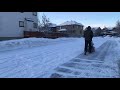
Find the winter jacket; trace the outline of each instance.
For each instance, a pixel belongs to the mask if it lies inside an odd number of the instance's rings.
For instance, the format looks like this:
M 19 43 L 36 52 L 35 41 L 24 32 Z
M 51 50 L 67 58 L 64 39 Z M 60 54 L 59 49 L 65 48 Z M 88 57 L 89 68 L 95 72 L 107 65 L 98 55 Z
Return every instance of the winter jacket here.
M 92 41 L 93 35 L 93 31 L 91 30 L 87 30 L 85 31 L 84 32 L 84 36 L 85 40 L 90 41 Z

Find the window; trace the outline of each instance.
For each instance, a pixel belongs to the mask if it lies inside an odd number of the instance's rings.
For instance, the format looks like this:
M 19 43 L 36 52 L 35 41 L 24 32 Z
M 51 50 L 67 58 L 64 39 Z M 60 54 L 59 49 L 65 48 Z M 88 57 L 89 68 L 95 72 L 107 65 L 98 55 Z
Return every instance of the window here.
M 75 30 L 73 30 L 73 33 L 75 33 Z
M 37 23 L 33 23 L 33 27 L 36 28 L 37 28 L 38 24 L 37 26 Z
M 24 21 L 19 21 L 19 27 L 24 27 Z
M 72 27 L 75 28 L 74 24 Z
M 73 32 L 74 34 L 74 30 L 70 30 L 71 35 Z
M 62 26 L 61 25 L 61 29 L 64 29 L 66 27 Z
M 37 12 L 33 12 L 33 15 L 36 16 L 37 16 Z
M 82 31 L 83 27 L 83 26 L 81 26 L 80 28 Z
M 81 29 L 80 31 L 80 35 L 82 33 Z

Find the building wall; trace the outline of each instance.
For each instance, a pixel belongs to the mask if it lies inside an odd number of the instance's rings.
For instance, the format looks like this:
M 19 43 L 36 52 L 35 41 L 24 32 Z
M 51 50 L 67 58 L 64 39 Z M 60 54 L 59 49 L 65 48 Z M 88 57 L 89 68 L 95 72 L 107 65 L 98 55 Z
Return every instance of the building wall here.
M 0 37 L 23 37 L 24 33 L 23 35 L 23 30 L 24 32 L 26 28 L 24 27 L 19 27 L 19 21 L 24 21 L 25 23 L 25 18 L 29 18 L 35 22 L 36 23 L 38 23 L 38 19 L 36 15 L 35 17 L 33 14 L 33 12 L 22 12 L 24 13 L 18 12 L 0 12 Z M 39 29 L 36 29 L 32 28 L 33 31 L 37 31 Z M 29 27 L 29 22 L 28 25 Z
M 60 26 L 56 29 L 61 29 L 59 28 L 63 29 L 67 29 L 67 34 L 68 32 L 69 36 L 82 36 L 83 32 L 83 26 L 79 25 L 67 25 L 63 26 Z

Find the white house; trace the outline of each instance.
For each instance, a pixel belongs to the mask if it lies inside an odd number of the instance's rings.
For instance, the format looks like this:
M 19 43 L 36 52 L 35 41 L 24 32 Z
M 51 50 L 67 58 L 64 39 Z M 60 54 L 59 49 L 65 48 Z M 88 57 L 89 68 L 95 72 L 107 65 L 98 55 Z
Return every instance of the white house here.
M 24 31 L 38 31 L 38 19 L 37 12 L 0 12 L 0 37 L 23 37 L 24 35 Z

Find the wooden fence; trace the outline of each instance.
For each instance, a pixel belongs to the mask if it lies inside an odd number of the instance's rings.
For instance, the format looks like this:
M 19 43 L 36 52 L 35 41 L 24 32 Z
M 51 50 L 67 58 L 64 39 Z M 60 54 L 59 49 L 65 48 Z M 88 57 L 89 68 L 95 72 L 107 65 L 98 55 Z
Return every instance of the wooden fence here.
M 43 38 L 41 37 L 46 38 L 54 38 L 52 39 L 56 38 L 63 37 L 68 37 L 68 35 L 63 33 L 55 32 L 46 33 L 42 32 L 34 32 L 28 31 L 24 31 L 24 36 L 25 38 L 32 37 Z

